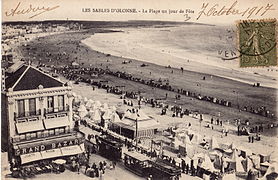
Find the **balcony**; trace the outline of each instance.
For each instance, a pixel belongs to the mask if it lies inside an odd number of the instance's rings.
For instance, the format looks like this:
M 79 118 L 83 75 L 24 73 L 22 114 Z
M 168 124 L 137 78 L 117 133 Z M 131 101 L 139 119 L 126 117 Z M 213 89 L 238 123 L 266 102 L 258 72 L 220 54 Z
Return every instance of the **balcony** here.
M 14 116 L 16 122 L 25 122 L 37 120 L 40 120 L 41 112 L 41 110 L 36 110 L 38 111 L 26 111 L 23 113 L 16 113 L 15 111 Z
M 65 105 L 67 106 L 64 106 L 56 108 L 48 108 L 44 110 L 46 119 L 53 118 L 68 116 L 69 109 L 69 105 Z
M 17 135 L 13 137 L 11 137 L 11 143 L 20 143 L 24 142 L 33 143 L 40 142 L 52 139 L 62 138 L 70 136 L 74 136 L 79 137 L 81 136 L 81 134 L 73 129 L 66 128 L 63 130 L 57 130 L 60 128 L 53 130 L 47 130 L 35 132 L 20 134 L 22 135 Z

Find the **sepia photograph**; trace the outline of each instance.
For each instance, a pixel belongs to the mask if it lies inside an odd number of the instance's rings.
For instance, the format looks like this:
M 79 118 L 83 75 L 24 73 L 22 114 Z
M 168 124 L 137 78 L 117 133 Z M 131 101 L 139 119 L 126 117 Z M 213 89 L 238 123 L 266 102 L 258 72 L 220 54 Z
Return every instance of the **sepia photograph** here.
M 2 0 L 1 43 L 1 180 L 61 180 L 65 179 L 72 180 L 205 180 L 278 180 L 278 108 L 277 103 L 278 77 L 277 32 L 278 2 L 274 0 L 230 0 L 226 1 L 214 0 L 144 0 L 140 1 L 130 0 L 77 0 Z

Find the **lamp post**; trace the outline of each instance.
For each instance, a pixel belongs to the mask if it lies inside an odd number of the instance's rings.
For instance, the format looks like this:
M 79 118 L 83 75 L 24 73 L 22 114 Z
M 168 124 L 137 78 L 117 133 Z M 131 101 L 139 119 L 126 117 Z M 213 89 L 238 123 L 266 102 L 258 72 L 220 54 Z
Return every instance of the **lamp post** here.
M 136 118 L 136 133 L 135 131 L 136 137 L 136 149 L 138 145 L 138 118 Z

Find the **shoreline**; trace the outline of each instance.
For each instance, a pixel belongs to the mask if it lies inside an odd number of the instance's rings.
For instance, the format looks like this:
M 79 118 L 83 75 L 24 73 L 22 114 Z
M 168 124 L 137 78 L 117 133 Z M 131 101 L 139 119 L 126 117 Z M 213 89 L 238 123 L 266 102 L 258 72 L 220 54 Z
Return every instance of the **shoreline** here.
M 200 61 L 190 60 L 188 63 L 184 57 L 182 57 L 182 53 L 186 53 L 188 57 L 192 57 L 198 59 L 207 57 L 207 55 L 195 55 L 190 52 L 185 52 L 181 50 L 177 50 L 177 52 L 171 53 L 164 52 L 160 52 L 161 48 L 162 47 L 158 47 L 159 50 L 153 50 L 157 47 L 142 47 L 138 39 L 134 40 L 135 43 L 138 48 L 142 48 L 143 53 L 139 52 L 132 45 L 133 42 L 128 42 L 127 46 L 131 46 L 133 47 L 127 47 L 127 50 L 120 51 L 120 49 L 125 49 L 123 40 L 117 38 L 122 38 L 126 36 L 131 36 L 132 30 L 128 29 L 125 33 L 121 32 L 116 33 L 122 35 L 116 35 L 116 38 L 113 39 L 111 36 L 115 36 L 115 33 L 101 33 L 96 33 L 87 38 L 81 40 L 81 43 L 89 47 L 93 50 L 106 54 L 111 54 L 111 55 L 127 59 L 131 59 L 139 61 L 143 63 L 151 63 L 162 66 L 169 66 L 177 68 L 182 67 L 186 70 L 199 73 L 210 74 L 217 76 L 234 80 L 253 85 L 255 83 L 259 82 L 262 87 L 269 87 L 277 89 L 278 87 L 277 80 L 275 76 L 261 73 L 268 68 L 272 71 L 274 67 L 263 67 L 253 70 L 246 68 L 244 70 L 239 68 L 233 68 L 228 66 L 219 67 L 222 65 L 218 64 L 216 67 L 215 64 L 210 65 L 206 64 L 200 63 Z M 137 52 L 129 55 L 124 53 L 129 50 L 130 51 L 132 50 Z M 168 61 L 158 60 L 160 56 L 164 56 L 165 59 L 169 59 Z M 152 54 L 144 58 L 146 53 Z M 170 46 L 170 48 L 169 52 L 174 50 Z M 109 40 L 110 36 L 113 40 Z M 215 59 L 217 57 L 209 57 Z M 238 64 L 238 60 L 234 62 Z M 226 65 L 230 63 L 231 62 L 227 62 Z M 117 44 L 117 40 L 120 42 Z M 208 61 L 213 62 L 214 60 Z M 121 46 L 124 47 L 117 48 Z M 116 48 L 113 50 L 114 46 Z

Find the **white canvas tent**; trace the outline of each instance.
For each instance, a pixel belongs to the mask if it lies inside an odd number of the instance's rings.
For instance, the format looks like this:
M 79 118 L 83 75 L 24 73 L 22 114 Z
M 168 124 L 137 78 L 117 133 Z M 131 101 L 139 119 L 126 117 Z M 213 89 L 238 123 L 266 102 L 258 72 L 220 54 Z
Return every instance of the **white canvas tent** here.
M 193 137 L 191 141 L 191 142 L 195 144 L 199 144 L 201 141 L 201 135 L 197 133 L 194 133 Z
M 187 135 L 186 134 L 184 140 L 183 138 L 183 143 L 187 145 L 188 144 L 192 144 L 192 142 L 190 140 L 189 136 Z
M 202 168 L 211 172 L 213 172 L 217 170 L 215 169 L 213 164 L 208 155 L 206 153 L 204 156 L 204 160 L 200 166 Z
M 99 101 L 95 101 L 95 106 L 99 108 L 100 106 L 101 108 L 101 102 Z
M 80 118 L 84 118 L 88 113 L 88 112 L 86 108 L 82 103 L 78 109 L 79 114 Z
M 101 120 L 101 114 L 99 110 L 100 109 L 96 109 L 93 114 L 93 118 L 92 116 L 93 121 L 98 122 L 102 121 Z
M 262 180 L 268 180 L 269 177 L 273 177 L 273 179 L 277 179 L 278 175 L 278 163 L 276 162 L 272 163 L 271 163 L 267 170 L 265 174 L 262 178 L 259 179 Z
M 110 118 L 111 122 L 121 122 L 121 120 L 119 116 L 116 112 L 113 112 L 111 116 L 111 120 Z
M 88 101 L 87 96 L 86 98 L 85 96 L 83 100 L 86 104 Z
M 219 145 L 218 142 L 214 136 L 213 135 L 211 142 L 211 149 L 219 149 Z
M 236 179 L 236 174 L 234 173 L 230 173 L 232 174 L 224 174 L 223 178 L 221 179 L 224 180 L 236 180 L 237 178 Z
M 108 108 L 109 108 L 107 103 L 104 103 L 103 106 L 103 110 L 105 110 L 103 111 L 108 110 Z
M 103 115 L 102 118 L 105 120 L 110 120 L 112 115 L 112 111 L 110 109 L 106 109 L 106 110 Z

